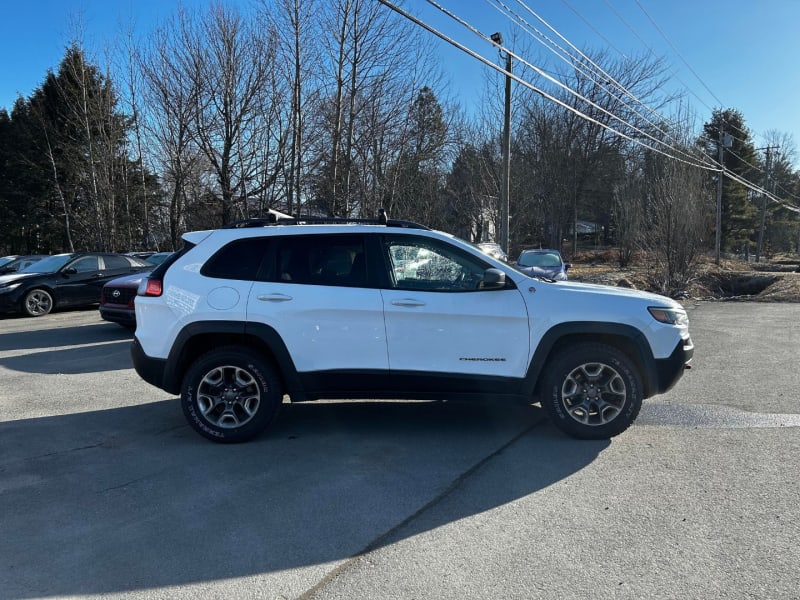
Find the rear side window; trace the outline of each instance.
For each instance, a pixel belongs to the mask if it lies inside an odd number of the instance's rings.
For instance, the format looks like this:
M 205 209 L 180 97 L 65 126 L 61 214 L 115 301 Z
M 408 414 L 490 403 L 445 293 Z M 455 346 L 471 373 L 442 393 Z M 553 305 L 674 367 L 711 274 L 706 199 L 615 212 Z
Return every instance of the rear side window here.
M 256 280 L 260 267 L 268 248 L 268 238 L 250 238 L 231 242 L 216 252 L 205 264 L 201 270 L 201 274 L 208 277 L 251 281 Z
M 355 287 L 364 287 L 367 283 L 367 271 L 363 238 L 357 235 L 316 235 L 312 236 L 285 236 L 278 241 L 276 252 L 276 266 L 273 277 L 276 281 L 298 284 Z
M 133 266 L 139 266 L 139 262 L 129 261 L 126 257 L 113 255 L 103 255 L 104 268 L 107 270 L 129 269 Z

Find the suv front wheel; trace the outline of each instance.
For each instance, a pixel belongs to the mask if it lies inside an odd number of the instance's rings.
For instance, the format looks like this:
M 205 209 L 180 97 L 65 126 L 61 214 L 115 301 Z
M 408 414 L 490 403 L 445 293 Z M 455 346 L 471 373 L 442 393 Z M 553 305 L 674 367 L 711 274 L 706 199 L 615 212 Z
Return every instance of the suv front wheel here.
M 634 364 L 625 354 L 615 348 L 604 344 L 585 343 L 566 348 L 556 355 L 548 366 L 541 392 L 541 403 L 553 423 L 564 432 L 577 438 L 590 439 L 606 439 L 625 431 L 633 422 L 639 413 L 643 398 L 642 383 Z
M 282 401 L 282 394 L 280 381 L 273 367 L 260 355 L 245 348 L 232 346 L 213 350 L 199 357 L 189 368 L 183 381 L 181 401 L 184 414 L 191 427 L 208 439 L 222 443 L 235 443 L 250 440 L 265 430 L 276 415 Z

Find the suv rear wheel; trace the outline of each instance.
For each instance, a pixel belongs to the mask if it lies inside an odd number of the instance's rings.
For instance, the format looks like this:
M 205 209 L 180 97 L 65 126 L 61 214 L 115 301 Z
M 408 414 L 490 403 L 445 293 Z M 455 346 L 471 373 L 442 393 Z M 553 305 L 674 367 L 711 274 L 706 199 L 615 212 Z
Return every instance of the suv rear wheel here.
M 191 427 L 208 439 L 223 443 L 234 443 L 250 440 L 265 430 L 275 417 L 281 404 L 283 396 L 279 379 L 273 367 L 260 355 L 248 349 L 232 346 L 211 351 L 199 357 L 188 370 L 183 382 L 181 401 L 184 414 Z
M 542 389 L 541 404 L 554 424 L 567 434 L 584 439 L 606 439 L 625 431 L 637 417 L 643 400 L 643 390 L 641 381 L 633 362 L 623 353 L 609 345 L 585 343 L 570 347 L 561 351 L 548 366 Z

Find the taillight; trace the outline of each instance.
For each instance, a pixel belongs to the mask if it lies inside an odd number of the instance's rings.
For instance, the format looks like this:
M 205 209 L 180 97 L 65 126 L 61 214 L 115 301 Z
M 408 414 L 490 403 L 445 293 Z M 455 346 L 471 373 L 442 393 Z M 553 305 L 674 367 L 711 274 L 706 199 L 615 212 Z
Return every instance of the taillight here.
M 162 281 L 159 279 L 144 279 L 141 283 L 137 291 L 137 295 L 155 297 L 161 296 L 163 291 L 162 286 Z

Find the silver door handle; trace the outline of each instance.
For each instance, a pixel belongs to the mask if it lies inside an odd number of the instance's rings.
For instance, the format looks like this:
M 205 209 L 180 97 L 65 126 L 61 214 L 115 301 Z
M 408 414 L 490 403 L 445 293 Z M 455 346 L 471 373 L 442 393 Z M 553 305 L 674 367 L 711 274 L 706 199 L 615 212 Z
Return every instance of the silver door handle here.
M 401 300 L 396 300 L 391 302 L 392 305 L 404 307 L 416 307 L 425 306 L 425 303 L 421 301 L 409 299 L 405 299 Z
M 257 296 L 258 301 L 277 302 L 282 302 L 289 301 L 293 299 L 293 297 L 287 295 L 281 294 L 272 294 L 268 295 L 263 295 Z

